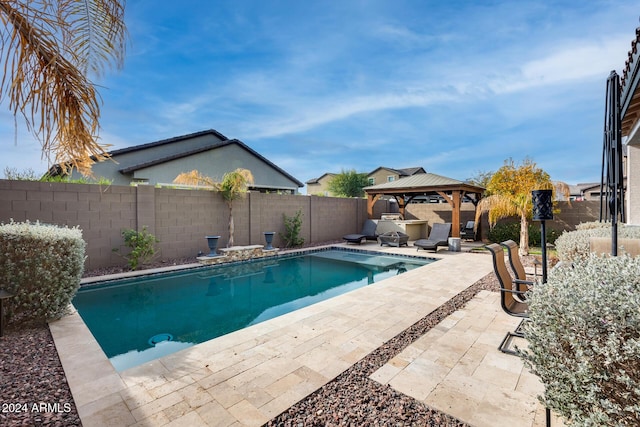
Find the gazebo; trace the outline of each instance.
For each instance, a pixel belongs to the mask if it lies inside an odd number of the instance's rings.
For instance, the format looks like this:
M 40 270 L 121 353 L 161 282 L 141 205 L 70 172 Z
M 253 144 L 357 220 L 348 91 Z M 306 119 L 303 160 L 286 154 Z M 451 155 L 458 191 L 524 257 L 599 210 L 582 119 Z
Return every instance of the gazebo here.
M 364 190 L 367 195 L 367 210 L 369 218 L 373 218 L 373 206 L 380 197 L 384 195 L 393 196 L 397 201 L 400 213 L 404 216 L 406 204 L 418 196 L 438 195 L 444 198 L 452 208 L 452 230 L 452 237 L 460 237 L 460 231 L 457 225 L 460 221 L 460 209 L 463 197 L 468 196 L 476 206 L 482 196 L 484 188 L 450 178 L 431 173 L 424 173 L 402 178 L 391 182 L 365 187 Z

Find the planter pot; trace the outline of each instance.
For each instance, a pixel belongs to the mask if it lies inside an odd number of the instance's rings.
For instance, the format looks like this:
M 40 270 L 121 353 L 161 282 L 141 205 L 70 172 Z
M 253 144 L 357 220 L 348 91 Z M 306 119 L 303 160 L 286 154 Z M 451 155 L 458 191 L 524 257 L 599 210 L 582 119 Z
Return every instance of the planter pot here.
M 265 242 L 266 240 L 266 245 L 264 249 L 269 250 L 273 249 L 272 243 L 275 232 L 264 232 Z
M 218 243 L 220 236 L 206 236 L 208 246 L 210 250 L 210 253 L 206 256 L 212 257 L 219 256 L 216 252 Z

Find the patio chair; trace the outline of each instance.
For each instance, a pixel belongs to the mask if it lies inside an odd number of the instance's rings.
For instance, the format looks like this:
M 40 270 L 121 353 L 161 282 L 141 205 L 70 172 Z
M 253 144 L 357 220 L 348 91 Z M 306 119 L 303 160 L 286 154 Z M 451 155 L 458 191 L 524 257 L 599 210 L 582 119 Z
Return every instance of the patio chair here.
M 531 286 L 535 284 L 533 280 L 528 280 L 524 267 L 520 259 L 518 251 L 518 244 L 512 240 L 508 240 L 500 243 L 507 249 L 510 265 L 515 277 L 513 281 L 516 285 L 518 291 L 526 291 Z
M 467 222 L 464 227 L 461 228 L 461 229 L 460 235 L 461 239 L 476 241 L 476 234 L 474 229 L 475 223 L 475 221 L 467 221 Z
M 451 223 L 435 223 L 433 226 L 428 239 L 421 239 L 417 240 L 412 244 L 418 248 L 416 249 L 432 250 L 437 252 L 439 246 L 443 246 L 448 247 L 448 239 L 451 229 Z
M 518 326 L 514 332 L 508 331 L 498 348 L 503 352 L 509 354 L 518 354 L 508 348 L 513 337 L 523 337 L 524 335 L 521 331 L 522 324 L 528 317 L 528 305 L 524 297 L 525 292 L 514 288 L 514 282 L 506 266 L 503 248 L 501 245 L 495 243 L 485 246 L 491 252 L 493 260 L 494 271 L 500 285 L 501 303 L 502 309 L 509 315 L 522 318 L 523 320 Z
M 343 236 L 343 240 L 344 240 L 348 243 L 354 243 L 361 244 L 363 240 L 372 240 L 377 241 L 377 236 L 376 232 L 377 224 L 373 220 L 367 219 L 364 224 L 361 233 L 359 234 L 356 233 Z

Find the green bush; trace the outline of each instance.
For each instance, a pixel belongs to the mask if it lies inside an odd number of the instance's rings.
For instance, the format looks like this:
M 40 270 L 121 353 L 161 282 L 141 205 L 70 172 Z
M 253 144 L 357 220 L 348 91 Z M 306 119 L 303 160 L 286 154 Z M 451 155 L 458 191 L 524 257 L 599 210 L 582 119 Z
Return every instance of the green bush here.
M 136 270 L 141 266 L 151 261 L 155 255 L 155 245 L 159 240 L 152 234 L 147 231 L 146 227 L 143 227 L 142 231 L 139 232 L 133 229 L 128 229 L 122 230 L 122 237 L 123 235 L 125 245 L 130 249 L 129 253 L 121 256 L 127 260 L 131 270 Z M 117 248 L 113 251 L 120 252 Z
M 26 222 L 18 223 L 12 221 L 8 224 L 0 224 L 0 247 L 2 251 L 0 258 L 0 285 L 15 296 L 10 299 L 8 317 L 19 315 L 26 319 L 47 319 L 58 318 L 64 315 L 79 286 L 84 267 L 86 245 L 80 229 Z
M 300 234 L 302 222 L 302 213 L 299 209 L 293 217 L 289 217 L 285 214 L 283 214 L 283 217 L 285 229 L 285 233 L 279 233 L 280 237 L 284 240 L 285 246 L 287 248 L 299 246 L 304 243 L 304 239 L 300 237 Z
M 640 426 L 640 315 L 640 258 L 591 256 L 556 268 L 551 271 L 546 285 L 534 288 L 529 300 L 530 320 L 524 330 L 529 345 L 523 354 L 526 363 L 545 385 L 544 395 L 541 399 L 545 405 L 562 415 L 567 425 L 592 426 Z
M 489 230 L 488 235 L 489 242 L 498 243 L 508 240 L 512 240 L 519 244 L 520 242 L 520 223 L 507 223 L 503 224 L 498 224 Z M 529 242 L 529 246 L 541 246 L 541 229 L 539 223 L 528 224 Z M 546 228 L 546 242 L 553 245 L 560 234 L 554 229 Z
M 555 245 L 557 250 L 557 255 L 560 261 L 569 262 L 588 258 L 590 253 L 590 248 L 589 239 L 592 237 L 611 237 L 611 223 L 605 223 L 593 222 L 579 225 L 575 231 L 565 232 L 557 238 Z M 627 226 L 624 224 L 618 224 L 618 238 L 631 238 L 640 239 L 640 227 L 634 226 Z

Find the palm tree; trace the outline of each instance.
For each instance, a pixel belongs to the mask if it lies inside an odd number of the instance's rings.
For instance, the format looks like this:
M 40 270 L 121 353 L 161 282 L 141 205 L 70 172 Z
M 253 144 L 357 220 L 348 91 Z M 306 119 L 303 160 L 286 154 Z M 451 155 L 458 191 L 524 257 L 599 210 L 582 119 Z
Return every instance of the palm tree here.
M 21 114 L 25 119 L 28 129 L 42 144 L 43 156 L 50 160 L 51 154 L 55 152 L 55 161 L 64 168 L 75 167 L 83 174 L 90 175 L 94 160 L 103 160 L 108 157 L 104 146 L 98 143 L 98 137 L 100 109 L 99 96 L 88 76 L 89 72 L 99 77 L 107 66 L 121 67 L 124 59 L 126 31 L 124 20 L 124 1 L 110 0 L 60 1 L 40 0 L 1 0 L 0 5 L 0 18 L 5 26 L 0 35 L 0 59 L 4 64 L 4 72 L 0 85 L 0 101 L 8 99 L 10 108 L 15 115 Z
M 251 172 L 247 169 L 239 168 L 224 175 L 222 182 L 217 185 L 218 189 L 229 208 L 229 235 L 228 248 L 234 245 L 234 240 L 233 201 L 243 196 L 248 191 L 248 187 L 254 183 L 254 178 Z
M 221 182 L 216 182 L 211 178 L 202 174 L 196 170 L 179 174 L 173 182 L 177 184 L 181 184 L 197 186 L 210 186 L 219 191 L 229 208 L 229 239 L 227 247 L 233 246 L 234 242 L 233 202 L 244 195 L 248 190 L 249 186 L 253 185 L 254 178 L 250 170 L 241 168 L 235 170 L 224 175 Z
M 528 224 L 532 214 L 532 190 L 549 189 L 563 192 L 568 199 L 569 193 L 567 184 L 559 182 L 552 182 L 547 172 L 537 167 L 534 161 L 526 158 L 521 165 L 515 165 L 512 159 L 506 160 L 504 165 L 495 173 L 491 177 L 486 188 L 488 196 L 479 201 L 476 211 L 475 223 L 478 224 L 482 214 L 488 212 L 490 226 L 493 227 L 499 219 L 511 216 L 520 216 L 520 234 L 519 255 L 525 255 L 529 254 L 529 241 Z

